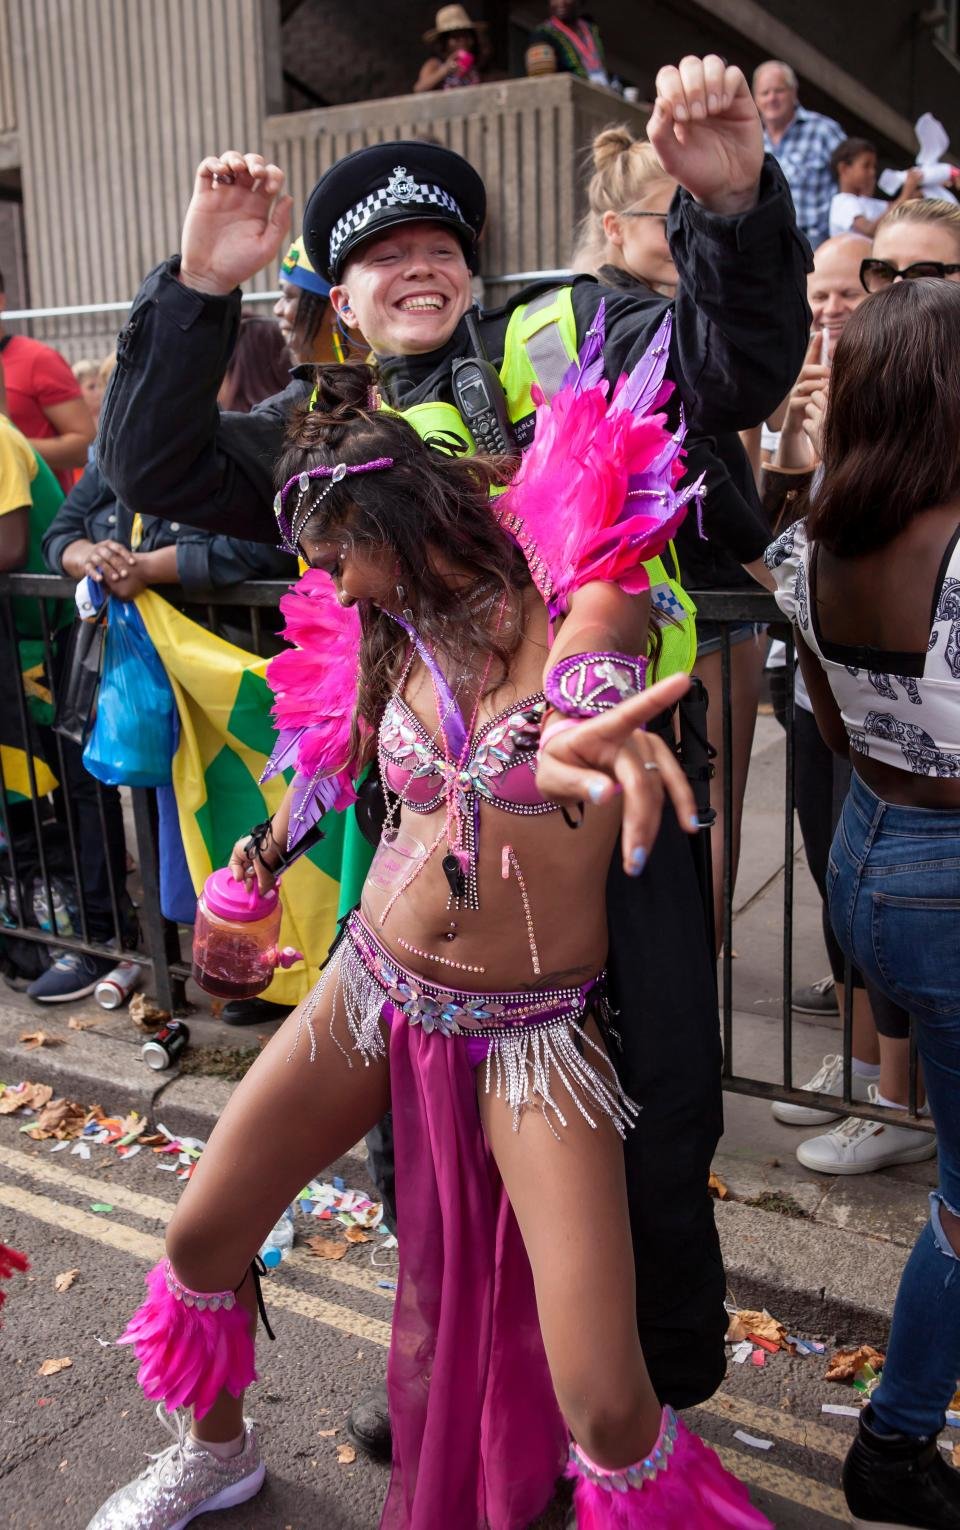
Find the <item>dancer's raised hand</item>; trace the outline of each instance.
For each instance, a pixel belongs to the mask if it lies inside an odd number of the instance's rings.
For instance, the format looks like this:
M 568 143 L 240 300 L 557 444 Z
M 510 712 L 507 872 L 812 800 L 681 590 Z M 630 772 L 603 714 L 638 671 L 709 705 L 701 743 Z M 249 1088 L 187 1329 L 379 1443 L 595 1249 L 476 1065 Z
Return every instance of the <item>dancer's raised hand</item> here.
M 747 210 L 755 204 L 763 157 L 763 133 L 759 114 L 742 71 L 713 54 L 701 58 L 686 56 L 678 66 L 664 66 L 656 76 L 656 101 L 647 128 L 649 139 L 669 176 L 674 178 L 711 211 L 730 215 Z
M 276 259 L 289 232 L 292 198 L 283 194 L 284 174 L 276 165 L 267 163 L 261 155 L 230 150 L 218 156 L 208 156 L 199 165 L 182 232 L 180 280 L 187 286 L 215 295 L 224 295 Z
M 673 752 L 659 735 L 641 731 L 645 723 L 678 701 L 690 686 L 687 675 L 675 675 L 606 711 L 599 717 L 550 733 L 538 759 L 537 786 L 545 796 L 564 802 L 607 803 L 620 792 L 623 797 L 622 850 L 625 871 L 634 876 L 642 870 L 658 832 L 665 796 L 670 798 L 681 826 L 690 833 L 698 828 L 694 795 Z

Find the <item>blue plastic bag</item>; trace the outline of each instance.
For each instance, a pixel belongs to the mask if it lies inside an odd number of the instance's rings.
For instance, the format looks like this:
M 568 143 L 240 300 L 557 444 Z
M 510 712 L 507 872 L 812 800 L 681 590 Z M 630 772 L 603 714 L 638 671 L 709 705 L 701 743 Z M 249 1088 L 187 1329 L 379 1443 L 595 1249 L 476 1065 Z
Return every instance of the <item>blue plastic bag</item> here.
M 157 787 L 171 782 L 171 764 L 176 745 L 176 708 L 172 689 L 158 654 L 147 633 L 135 604 L 112 597 L 109 603 L 108 622 L 96 716 L 83 753 L 84 767 L 104 784 Z

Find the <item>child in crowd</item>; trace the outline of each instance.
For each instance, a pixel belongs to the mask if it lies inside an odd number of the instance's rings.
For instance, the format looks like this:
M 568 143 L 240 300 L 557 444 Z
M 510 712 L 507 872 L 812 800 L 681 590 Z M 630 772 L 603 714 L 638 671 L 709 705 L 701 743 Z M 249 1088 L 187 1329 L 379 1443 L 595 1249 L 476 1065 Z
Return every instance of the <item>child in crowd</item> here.
M 923 173 L 917 166 L 907 171 L 904 185 L 896 199 L 892 203 L 875 196 L 877 180 L 877 151 L 874 143 L 862 138 L 848 138 L 839 144 L 831 156 L 830 167 L 838 182 L 838 191 L 831 200 L 829 232 L 831 236 L 854 232 L 872 238 L 880 219 L 890 207 L 918 195 Z

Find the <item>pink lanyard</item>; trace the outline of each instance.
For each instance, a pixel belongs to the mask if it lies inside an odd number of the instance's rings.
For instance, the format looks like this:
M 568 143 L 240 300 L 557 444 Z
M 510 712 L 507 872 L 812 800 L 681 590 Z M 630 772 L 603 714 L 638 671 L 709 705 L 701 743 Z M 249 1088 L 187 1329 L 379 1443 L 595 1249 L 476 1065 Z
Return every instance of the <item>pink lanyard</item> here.
M 579 56 L 588 74 L 598 72 L 603 68 L 598 48 L 587 23 L 582 20 L 578 22 L 576 32 L 556 18 L 552 18 L 552 25 L 566 36 Z

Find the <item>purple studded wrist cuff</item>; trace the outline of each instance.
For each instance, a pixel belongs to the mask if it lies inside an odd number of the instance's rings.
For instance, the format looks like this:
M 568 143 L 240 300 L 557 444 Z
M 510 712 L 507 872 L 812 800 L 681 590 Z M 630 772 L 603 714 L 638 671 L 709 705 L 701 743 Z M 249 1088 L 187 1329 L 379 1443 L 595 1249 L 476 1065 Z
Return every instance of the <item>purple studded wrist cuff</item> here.
M 596 652 L 569 656 L 558 663 L 545 677 L 545 696 L 550 706 L 566 716 L 584 719 L 592 718 L 644 690 L 647 659 L 616 652 Z

